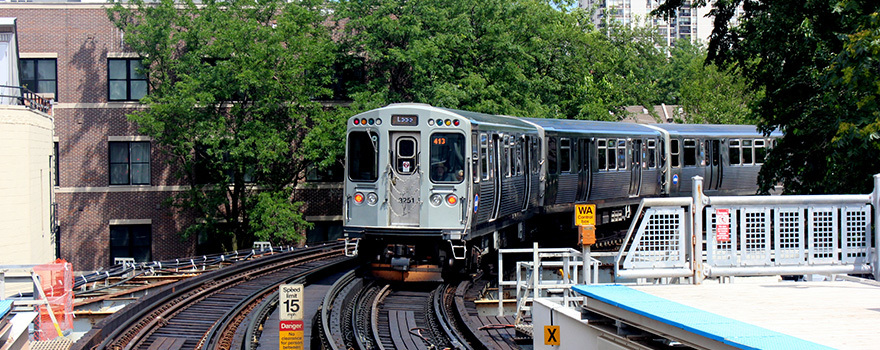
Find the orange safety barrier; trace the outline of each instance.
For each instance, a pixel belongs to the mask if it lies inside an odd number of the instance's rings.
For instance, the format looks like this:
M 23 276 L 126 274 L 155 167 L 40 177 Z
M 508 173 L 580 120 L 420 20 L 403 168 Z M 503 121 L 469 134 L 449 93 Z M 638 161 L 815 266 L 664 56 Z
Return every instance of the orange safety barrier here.
M 45 304 L 39 307 L 39 317 L 37 321 L 37 329 L 34 336 L 36 340 L 52 340 L 62 332 L 73 329 L 73 272 L 72 265 L 64 260 L 59 259 L 54 263 L 44 264 L 33 267 L 34 273 L 40 277 L 41 287 L 48 301 L 49 309 Z M 54 324 L 49 312 L 50 307 L 58 324 Z M 34 298 L 42 299 L 41 295 Z

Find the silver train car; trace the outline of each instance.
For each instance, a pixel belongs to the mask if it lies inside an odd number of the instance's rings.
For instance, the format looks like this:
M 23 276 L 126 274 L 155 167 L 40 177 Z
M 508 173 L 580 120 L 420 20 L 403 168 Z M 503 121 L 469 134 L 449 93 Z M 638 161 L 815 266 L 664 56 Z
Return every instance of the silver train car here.
M 344 231 L 348 238 L 358 239 L 358 255 L 371 266 L 371 273 L 382 279 L 409 281 L 438 281 L 479 264 L 480 257 L 498 248 L 536 240 L 551 245 L 574 246 L 577 237 L 571 214 L 576 203 L 597 204 L 597 238 L 608 241 L 629 224 L 632 212 L 642 196 L 689 196 L 692 176 L 703 175 L 707 194 L 753 194 L 756 190 L 756 178 L 766 152 L 780 134 L 762 135 L 754 126 L 722 125 L 639 124 L 573 120 L 521 118 L 445 109 L 422 104 L 395 104 L 356 115 L 347 121 L 345 190 L 343 209 Z

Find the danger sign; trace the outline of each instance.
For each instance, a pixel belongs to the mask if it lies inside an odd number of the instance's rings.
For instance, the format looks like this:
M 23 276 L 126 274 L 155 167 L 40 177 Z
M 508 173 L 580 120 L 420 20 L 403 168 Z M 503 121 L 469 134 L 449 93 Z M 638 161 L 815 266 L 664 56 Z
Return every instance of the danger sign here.
M 595 225 L 596 211 L 596 204 L 576 204 L 575 211 L 575 226 Z
M 716 242 L 730 242 L 730 209 L 716 209 Z

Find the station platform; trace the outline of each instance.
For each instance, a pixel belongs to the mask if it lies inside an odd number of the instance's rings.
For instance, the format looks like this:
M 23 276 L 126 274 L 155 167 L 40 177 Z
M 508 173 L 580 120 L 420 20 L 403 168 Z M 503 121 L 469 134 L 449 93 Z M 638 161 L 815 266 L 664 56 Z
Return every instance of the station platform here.
M 625 349 L 664 344 L 673 346 L 679 344 L 693 348 L 724 349 L 874 349 L 880 342 L 880 333 L 876 330 L 880 321 L 880 285 L 873 281 L 779 282 L 772 281 L 752 282 L 742 278 L 733 283 L 720 284 L 711 280 L 699 285 L 580 285 L 572 288 L 586 298 L 586 305 L 578 310 L 538 299 L 533 306 L 534 349 Z

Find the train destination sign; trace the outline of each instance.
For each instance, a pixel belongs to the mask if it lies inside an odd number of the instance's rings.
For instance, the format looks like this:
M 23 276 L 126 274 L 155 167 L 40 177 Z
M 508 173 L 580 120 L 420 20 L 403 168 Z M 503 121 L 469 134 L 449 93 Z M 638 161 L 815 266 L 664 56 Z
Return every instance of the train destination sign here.
M 575 225 L 578 226 L 595 225 L 596 211 L 596 204 L 576 204 L 575 213 Z
M 391 124 L 401 126 L 418 126 L 418 115 L 392 115 Z

